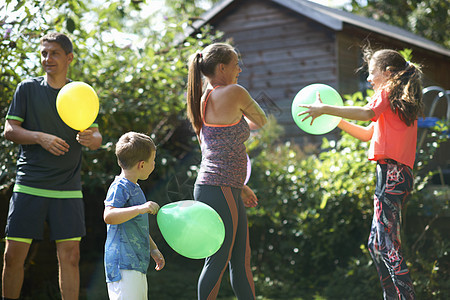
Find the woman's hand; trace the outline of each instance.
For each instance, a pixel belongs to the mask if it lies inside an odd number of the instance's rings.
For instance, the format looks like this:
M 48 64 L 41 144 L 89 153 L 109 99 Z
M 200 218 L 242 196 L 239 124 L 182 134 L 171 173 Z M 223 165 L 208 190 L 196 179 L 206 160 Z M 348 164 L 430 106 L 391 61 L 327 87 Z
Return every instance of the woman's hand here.
M 258 203 L 258 200 L 254 192 L 246 185 L 243 186 L 241 193 L 241 197 L 246 207 L 256 207 Z

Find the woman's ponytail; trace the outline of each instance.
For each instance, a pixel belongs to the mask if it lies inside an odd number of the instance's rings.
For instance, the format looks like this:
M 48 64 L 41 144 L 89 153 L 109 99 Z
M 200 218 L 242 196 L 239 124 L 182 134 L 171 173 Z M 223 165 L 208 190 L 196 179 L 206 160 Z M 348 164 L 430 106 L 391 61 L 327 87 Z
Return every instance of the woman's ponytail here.
M 200 107 L 202 91 L 202 82 L 201 65 L 203 57 L 201 52 L 197 52 L 190 57 L 188 71 L 187 96 L 187 115 L 194 129 L 195 133 L 199 136 L 202 125 L 202 123 Z

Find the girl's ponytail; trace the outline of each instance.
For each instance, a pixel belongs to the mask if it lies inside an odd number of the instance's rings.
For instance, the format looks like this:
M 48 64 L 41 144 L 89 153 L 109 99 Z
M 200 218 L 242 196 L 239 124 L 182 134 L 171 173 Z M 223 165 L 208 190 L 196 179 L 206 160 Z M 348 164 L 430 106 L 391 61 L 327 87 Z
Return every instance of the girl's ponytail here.
M 406 125 L 411 126 L 423 113 L 424 106 L 422 99 L 422 73 L 419 66 L 407 61 L 404 69 L 397 72 L 393 77 L 391 81 L 392 83 L 390 96 L 392 109 L 397 112 L 400 118 Z

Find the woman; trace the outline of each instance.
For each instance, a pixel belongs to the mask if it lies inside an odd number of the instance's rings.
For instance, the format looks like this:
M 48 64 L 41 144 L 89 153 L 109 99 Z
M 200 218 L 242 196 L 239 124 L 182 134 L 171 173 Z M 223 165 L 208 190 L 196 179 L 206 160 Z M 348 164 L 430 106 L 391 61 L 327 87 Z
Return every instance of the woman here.
M 219 213 L 225 225 L 225 239 L 220 249 L 206 260 L 198 282 L 198 299 L 216 299 L 224 271 L 229 263 L 232 287 L 238 299 L 255 299 L 254 283 L 250 265 L 250 252 L 247 220 L 245 206 L 252 207 L 257 206 L 257 197 L 245 184 L 247 161 L 244 142 L 248 139 L 251 129 L 261 128 L 267 121 L 266 115 L 257 103 L 242 86 L 236 84 L 241 70 L 237 52 L 232 46 L 222 43 L 216 43 L 193 55 L 189 62 L 187 101 L 188 116 L 200 143 L 202 154 L 202 161 L 194 189 L 194 198 L 209 205 Z M 206 89 L 202 91 L 202 76 L 204 76 Z

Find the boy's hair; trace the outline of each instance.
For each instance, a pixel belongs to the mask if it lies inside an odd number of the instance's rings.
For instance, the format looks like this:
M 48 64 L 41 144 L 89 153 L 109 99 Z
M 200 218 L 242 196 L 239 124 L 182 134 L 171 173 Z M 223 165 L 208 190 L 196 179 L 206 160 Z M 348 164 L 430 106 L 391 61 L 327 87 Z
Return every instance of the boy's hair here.
M 407 126 L 411 126 L 418 117 L 423 114 L 424 106 L 422 100 L 422 73 L 419 65 L 406 61 L 400 53 L 394 50 L 387 49 L 379 50 L 374 52 L 368 48 L 364 48 L 364 61 L 368 64 L 372 59 L 377 69 L 384 71 L 390 71 L 390 77 L 387 81 L 387 91 L 389 91 L 389 98 L 392 111 L 396 113 Z
M 54 42 L 59 44 L 65 52 L 67 54 L 72 53 L 73 51 L 73 46 L 71 41 L 68 36 L 64 34 L 56 32 L 52 32 L 43 36 L 40 40 L 40 45 L 41 45 L 45 42 Z
M 116 144 L 115 151 L 117 158 L 119 166 L 124 169 L 130 169 L 134 167 L 138 162 L 148 160 L 151 156 L 156 150 L 156 147 L 152 139 L 148 136 L 144 134 L 135 132 L 129 132 L 122 135 L 119 140 Z

